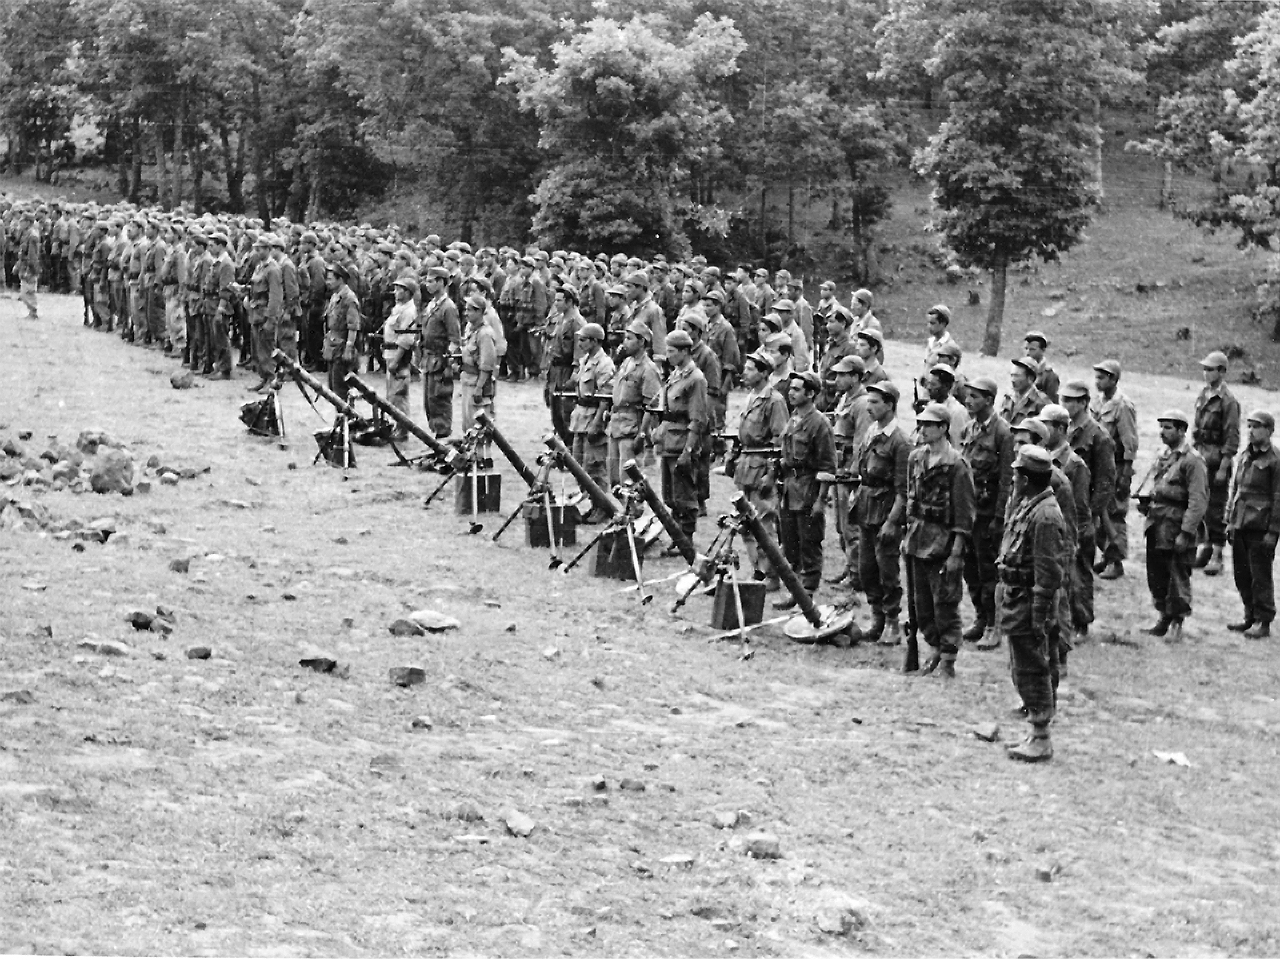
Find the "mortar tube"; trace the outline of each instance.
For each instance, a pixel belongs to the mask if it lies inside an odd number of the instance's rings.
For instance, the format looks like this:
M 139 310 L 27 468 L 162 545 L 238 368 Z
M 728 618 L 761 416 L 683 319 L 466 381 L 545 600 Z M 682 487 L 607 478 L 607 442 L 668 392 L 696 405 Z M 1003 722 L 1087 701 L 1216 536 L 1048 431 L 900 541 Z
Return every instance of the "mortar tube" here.
M 284 366 L 295 379 L 309 387 L 317 394 L 334 406 L 337 411 L 347 418 L 359 420 L 360 416 L 352 405 L 332 391 L 323 383 L 315 378 L 287 355 L 277 348 L 272 356 L 277 363 Z
M 544 437 L 544 442 L 549 449 L 559 457 L 562 464 L 575 478 L 594 506 L 603 511 L 611 519 L 621 512 L 621 506 L 602 488 L 593 480 L 556 434 L 552 432 Z
M 678 524 L 662 500 L 648 483 L 635 460 L 630 458 L 623 466 L 624 473 L 639 489 L 643 498 L 660 522 L 687 563 L 692 567 L 696 564 L 698 556 L 695 546 Z
M 456 456 L 456 452 L 381 397 L 358 377 L 356 373 L 348 373 L 345 383 L 348 387 L 354 390 L 371 405 L 382 412 L 395 423 L 419 439 L 435 453 L 443 457 Z
M 745 493 L 740 491 L 732 498 L 731 503 L 755 538 L 759 547 L 769 559 L 780 579 L 797 603 L 806 619 L 816 628 L 820 629 L 824 626 L 821 614 L 790 564 L 752 506 L 748 503 Z
M 538 475 L 533 471 L 529 467 L 498 428 L 491 415 L 486 410 L 481 410 L 475 415 L 476 422 L 482 427 L 530 489 L 537 487 L 539 483 Z

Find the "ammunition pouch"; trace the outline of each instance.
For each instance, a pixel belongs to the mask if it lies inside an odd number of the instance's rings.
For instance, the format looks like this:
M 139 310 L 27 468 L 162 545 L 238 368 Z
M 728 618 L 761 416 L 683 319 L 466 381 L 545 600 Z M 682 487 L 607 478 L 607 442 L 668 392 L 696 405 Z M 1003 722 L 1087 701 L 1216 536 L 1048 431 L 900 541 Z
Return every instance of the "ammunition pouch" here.
M 1003 584 L 1010 586 L 1031 588 L 1035 583 L 1034 572 L 1026 569 L 1002 565 L 999 570 L 1000 579 Z
M 950 511 L 949 507 L 945 505 L 934 505 L 917 502 L 913 505 L 912 514 L 915 518 L 935 523 L 944 523 L 949 519 Z

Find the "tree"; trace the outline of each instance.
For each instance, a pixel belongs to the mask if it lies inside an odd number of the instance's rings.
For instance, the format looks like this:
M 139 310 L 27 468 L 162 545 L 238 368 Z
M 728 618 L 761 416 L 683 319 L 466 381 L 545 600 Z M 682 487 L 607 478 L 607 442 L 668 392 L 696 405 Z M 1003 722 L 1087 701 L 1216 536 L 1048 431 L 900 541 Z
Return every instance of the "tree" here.
M 917 168 L 934 180 L 935 228 L 962 263 L 991 270 L 992 288 L 982 352 L 994 356 L 999 352 L 1008 267 L 1032 258 L 1053 261 L 1080 241 L 1098 197 L 1092 160 L 1099 136 L 1095 109 L 1106 73 L 1104 55 L 1109 43 L 1100 34 L 1105 17 L 1098 0 L 1060 0 L 1049 5 L 1035 0 L 945 0 L 947 29 L 936 44 L 928 71 L 941 82 L 948 105 L 948 118 L 917 159 Z
M 715 82 L 733 73 L 744 43 L 731 22 L 703 14 L 686 34 L 675 39 L 667 36 L 663 26 L 638 17 L 624 24 L 604 18 L 593 19 L 573 39 L 553 46 L 554 67 L 541 68 L 532 57 L 508 53 L 509 70 L 503 79 L 518 90 L 520 107 L 537 117 L 540 128 L 539 148 L 548 158 L 533 198 L 536 208 L 533 232 L 548 243 L 652 253 L 684 254 L 690 247 L 685 229 L 691 169 L 717 155 L 719 136 L 732 119 L 718 97 Z
M 4 59 L 0 66 L 0 121 L 11 138 L 11 153 L 18 158 L 35 157 L 37 179 L 48 179 L 51 172 L 53 145 L 67 136 L 76 106 L 74 48 L 81 31 L 68 0 L 16 0 L 0 9 L 0 50 Z

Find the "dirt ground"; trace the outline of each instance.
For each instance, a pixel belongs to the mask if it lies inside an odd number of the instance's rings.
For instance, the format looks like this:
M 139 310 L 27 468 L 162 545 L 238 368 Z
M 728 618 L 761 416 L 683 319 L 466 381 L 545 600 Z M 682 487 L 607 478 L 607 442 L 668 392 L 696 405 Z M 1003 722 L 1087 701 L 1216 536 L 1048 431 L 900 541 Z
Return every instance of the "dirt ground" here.
M 897 651 L 793 645 L 774 627 L 759 632 L 749 661 L 734 642 L 709 642 L 710 600 L 697 598 L 673 618 L 669 583 L 648 608 L 614 581 L 549 572 L 546 551 L 525 548 L 519 524 L 495 545 L 444 503 L 422 510 L 435 476 L 390 467 L 388 451 L 360 449 L 361 467 L 348 473 L 311 463 L 319 420 L 296 391 L 284 393 L 288 446 L 248 436 L 236 416 L 248 379 L 171 390 L 171 359 L 82 328 L 71 299 L 42 296 L 42 320 L 27 322 L 15 301 L 0 299 L 0 342 L 8 359 L 0 387 L 0 439 L 24 430 L 72 441 L 82 429 L 104 428 L 138 454 L 207 460 L 210 473 L 131 497 L 60 492 L 33 495 L 59 519 L 115 517 L 120 534 L 80 551 L 46 534 L 0 530 L 0 693 L 30 691 L 0 700 L 0 947 L 14 952 L 158 955 L 833 956 L 856 955 L 1276 955 L 1280 950 L 1277 890 L 1280 713 L 1273 647 L 1224 631 L 1239 611 L 1229 577 L 1196 577 L 1196 610 L 1185 642 L 1174 647 L 1137 631 L 1151 617 L 1137 533 L 1127 578 L 1101 587 L 1095 639 L 1075 654 L 1061 697 L 1052 764 L 1025 768 L 971 733 L 975 723 L 999 722 L 1004 739 L 1019 737 L 1005 653 L 962 652 L 955 684 L 899 676 Z M 548 421 L 535 387 L 500 385 L 498 419 L 523 454 L 535 455 Z M 1168 377 L 1125 377 L 1141 413 L 1143 470 L 1155 447 L 1155 412 L 1193 404 L 1195 387 Z M 461 629 L 422 637 L 391 636 L 391 621 L 423 606 L 460 619 Z M 123 615 L 162 604 L 176 611 L 172 636 L 133 631 Z M 315 647 L 350 666 L 348 676 L 313 674 L 297 661 Z M 890 344 L 890 370 L 909 378 L 923 353 L 917 342 Z M 754 831 L 778 837 L 779 860 L 746 855 Z M 421 666 L 427 682 L 402 690 L 387 677 L 395 666 Z M 129 644 L 127 657 L 107 657 L 77 646 L 86 638 Z M 535 823 L 529 837 L 513 836 L 503 821 L 516 811 Z M 516 504 L 520 482 L 504 463 L 504 508 Z M 727 510 L 730 481 L 714 478 L 713 513 Z M 966 359 L 966 370 L 1006 376 L 1003 362 Z M 650 559 L 649 578 L 677 572 L 675 561 Z M 1275 396 L 1241 388 L 1245 409 Z M 1189 767 L 1161 761 L 1154 751 L 1184 753 Z M 186 659 L 193 645 L 211 647 L 211 660 Z

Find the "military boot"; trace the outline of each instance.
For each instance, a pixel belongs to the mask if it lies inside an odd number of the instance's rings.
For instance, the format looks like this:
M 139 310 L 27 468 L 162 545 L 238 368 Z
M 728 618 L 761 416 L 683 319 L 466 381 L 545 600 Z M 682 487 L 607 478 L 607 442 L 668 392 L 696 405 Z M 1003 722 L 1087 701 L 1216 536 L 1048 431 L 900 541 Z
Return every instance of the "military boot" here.
M 871 643 L 875 643 L 879 642 L 886 628 L 886 617 L 882 610 L 874 610 L 872 623 L 864 633 L 863 638 L 864 642 Z
M 934 673 L 937 678 L 946 681 L 954 680 L 956 676 L 954 664 L 954 660 L 946 659 L 940 660 Z
M 1045 762 L 1052 759 L 1053 751 L 1047 724 L 1035 724 L 1032 733 L 1018 744 L 1012 745 L 1007 748 L 1007 756 L 1012 759 L 1030 763 Z
M 1220 574 L 1223 568 L 1223 548 L 1219 544 L 1212 547 L 1211 554 L 1207 562 L 1204 566 L 1204 573 L 1208 576 L 1216 576 Z
M 996 649 L 1000 646 L 1000 638 L 994 627 L 988 627 L 984 632 L 980 639 L 975 642 L 974 649 L 981 651 L 988 651 Z
M 1269 622 L 1258 622 L 1253 624 L 1243 631 L 1243 636 L 1253 639 L 1265 638 L 1270 636 Z
M 887 627 L 883 636 L 878 639 L 880 646 L 893 647 L 901 644 L 902 634 L 900 625 L 896 617 L 887 622 Z
M 1183 640 L 1183 618 L 1172 618 L 1166 635 L 1164 635 L 1166 642 L 1171 643 L 1176 643 Z
M 1233 632 L 1242 633 L 1247 631 L 1254 626 L 1254 622 L 1251 616 L 1246 615 L 1243 621 L 1228 624 L 1227 629 Z
M 1165 614 L 1161 614 L 1157 621 L 1149 627 L 1143 628 L 1142 632 L 1152 636 L 1162 637 L 1166 636 L 1173 622 L 1173 618 Z
M 1105 580 L 1113 580 L 1118 579 L 1124 576 L 1124 571 L 1122 563 L 1118 560 L 1114 560 L 1105 564 L 1103 569 L 1098 574 L 1099 578 Z
M 1198 569 L 1204 568 L 1209 561 L 1212 553 L 1211 545 L 1207 543 L 1199 544 L 1193 563 L 1193 568 Z
M 987 630 L 988 626 L 985 616 L 981 615 L 977 616 L 972 624 L 962 632 L 962 638 L 967 641 L 975 641 L 982 637 Z

